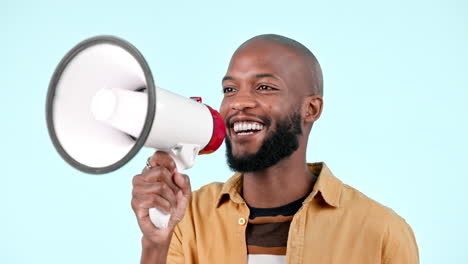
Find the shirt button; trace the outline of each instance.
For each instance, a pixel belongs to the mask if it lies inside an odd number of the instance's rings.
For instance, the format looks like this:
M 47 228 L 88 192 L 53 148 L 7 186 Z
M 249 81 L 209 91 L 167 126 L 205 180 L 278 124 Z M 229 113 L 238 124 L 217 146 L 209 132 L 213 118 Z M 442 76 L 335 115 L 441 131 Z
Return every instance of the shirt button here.
M 245 225 L 246 221 L 244 217 L 243 219 L 242 217 L 238 219 L 238 224 L 241 225 Z

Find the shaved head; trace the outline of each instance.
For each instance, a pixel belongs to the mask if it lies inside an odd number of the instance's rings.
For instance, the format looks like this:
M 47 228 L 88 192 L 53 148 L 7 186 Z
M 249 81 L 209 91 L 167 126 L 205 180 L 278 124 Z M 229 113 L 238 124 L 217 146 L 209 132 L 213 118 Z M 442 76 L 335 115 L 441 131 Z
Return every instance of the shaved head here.
M 323 91 L 322 73 L 318 62 L 314 55 L 305 46 L 294 40 L 278 35 L 269 34 L 254 37 L 243 43 L 234 53 L 231 59 L 226 73 L 222 80 L 224 97 L 221 107 L 220 112 L 226 122 L 227 129 L 226 146 L 228 157 L 228 162 L 233 170 L 248 172 L 264 170 L 297 153 L 305 153 L 309 133 L 313 124 L 320 116 L 322 109 L 323 101 L 322 97 Z
M 237 53 L 253 45 L 260 45 L 263 43 L 269 43 L 284 47 L 296 54 L 300 61 L 300 63 L 305 67 L 302 78 L 307 82 L 306 87 L 302 87 L 307 95 L 318 95 L 323 96 L 323 80 L 322 71 L 320 65 L 318 61 L 312 52 L 306 47 L 299 42 L 289 38 L 280 35 L 272 34 L 265 34 L 256 36 L 246 41 L 237 49 L 235 53 Z

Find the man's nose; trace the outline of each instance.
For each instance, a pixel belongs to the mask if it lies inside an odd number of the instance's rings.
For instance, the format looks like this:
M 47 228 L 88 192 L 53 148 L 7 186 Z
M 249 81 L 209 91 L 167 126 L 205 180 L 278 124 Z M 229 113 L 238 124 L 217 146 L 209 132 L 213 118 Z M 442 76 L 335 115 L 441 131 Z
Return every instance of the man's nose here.
M 257 103 L 253 97 L 248 95 L 239 95 L 232 101 L 231 106 L 231 107 L 233 110 L 240 111 L 251 108 L 255 108 L 257 105 Z

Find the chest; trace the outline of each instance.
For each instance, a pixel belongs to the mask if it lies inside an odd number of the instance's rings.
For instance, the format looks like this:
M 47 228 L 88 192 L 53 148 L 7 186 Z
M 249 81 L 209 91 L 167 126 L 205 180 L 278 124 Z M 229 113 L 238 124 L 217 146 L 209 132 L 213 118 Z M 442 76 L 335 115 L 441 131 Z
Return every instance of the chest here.
M 320 211 L 316 213 L 309 211 L 299 210 L 287 227 L 272 228 L 262 230 L 271 233 L 269 237 L 276 235 L 285 237 L 285 231 L 287 236 L 286 245 L 286 254 L 282 263 L 380 263 L 381 259 L 381 232 L 373 229 L 369 224 L 364 221 L 333 213 Z M 225 214 L 211 217 L 212 225 L 201 225 L 194 230 L 196 239 L 183 242 L 193 244 L 186 247 L 187 259 L 194 259 L 194 263 L 246 263 L 249 258 L 249 244 L 249 240 L 253 238 L 275 246 L 278 240 L 266 238 L 265 233 L 260 230 L 251 230 L 248 226 L 248 209 L 243 215 L 242 211 L 229 215 Z M 256 232 L 253 236 L 249 236 L 249 232 Z

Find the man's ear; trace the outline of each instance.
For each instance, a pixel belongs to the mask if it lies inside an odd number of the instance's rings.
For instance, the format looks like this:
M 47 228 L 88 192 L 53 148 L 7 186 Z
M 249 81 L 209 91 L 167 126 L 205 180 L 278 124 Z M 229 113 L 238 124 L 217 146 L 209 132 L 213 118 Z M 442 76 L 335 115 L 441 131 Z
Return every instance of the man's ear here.
M 305 98 L 303 102 L 302 112 L 302 116 L 303 116 L 305 122 L 310 123 L 312 123 L 319 119 L 320 116 L 322 112 L 323 106 L 323 100 L 322 96 L 318 95 L 310 95 Z

